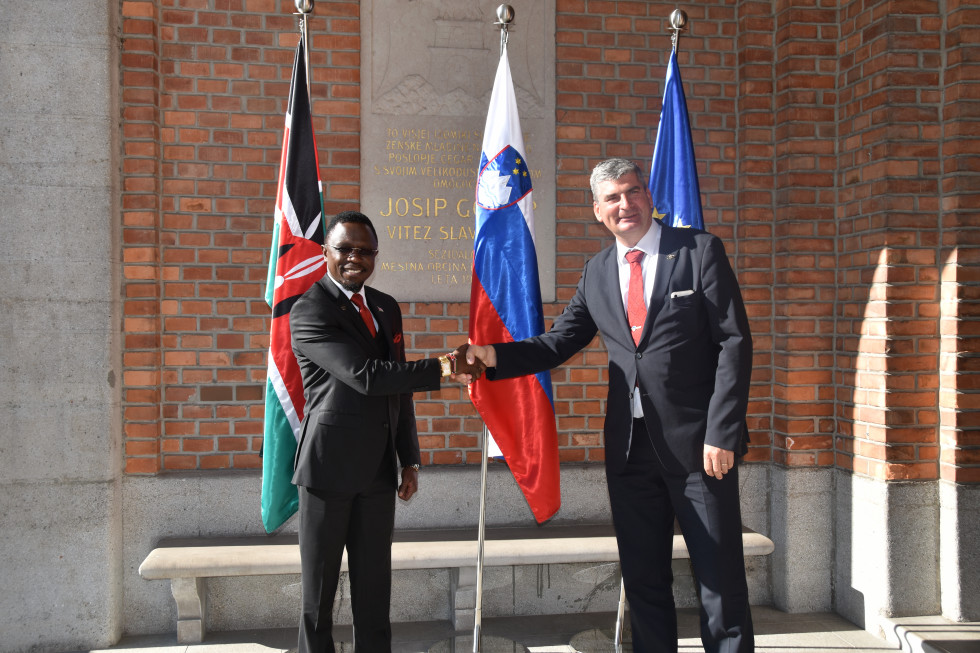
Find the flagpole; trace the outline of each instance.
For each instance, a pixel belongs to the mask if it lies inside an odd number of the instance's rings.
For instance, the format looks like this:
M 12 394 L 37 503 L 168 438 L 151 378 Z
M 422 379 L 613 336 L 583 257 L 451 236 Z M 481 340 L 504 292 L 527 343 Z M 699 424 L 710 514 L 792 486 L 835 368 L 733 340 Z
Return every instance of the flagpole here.
M 481 449 L 481 479 L 480 502 L 478 529 L 478 554 L 477 559 L 473 641 L 473 653 L 479 653 L 481 649 L 482 603 L 482 594 L 484 559 L 485 523 L 488 464 L 488 447 L 489 433 L 488 428 L 484 425 Z
M 676 55 L 681 31 L 686 30 L 688 23 L 688 17 L 685 11 L 675 8 L 669 16 L 670 29 L 673 33 L 671 37 L 672 53 Z M 625 579 L 621 579 L 621 586 L 620 597 L 617 612 L 617 619 L 615 629 L 614 641 L 615 651 L 618 653 L 622 650 L 622 637 L 625 618 L 626 595 L 625 590 Z
M 626 599 L 625 594 L 625 582 L 623 578 L 621 581 L 621 588 L 617 613 L 617 618 L 615 628 L 614 645 L 616 653 L 620 653 L 622 649 L 622 637 L 624 624 Z
M 490 436 L 488 427 L 484 424 L 481 452 L 481 484 L 478 532 L 478 551 L 476 575 L 476 592 L 474 614 L 473 647 L 473 653 L 481 653 L 482 604 L 483 574 L 484 568 L 485 520 L 488 464 L 488 444 Z M 500 49 L 499 56 L 503 56 L 508 41 L 510 24 L 513 22 L 515 14 L 513 7 L 507 4 L 500 4 L 496 11 L 497 20 L 494 24 L 500 27 Z
M 307 92 L 312 113 L 311 77 L 310 56 L 310 47 L 308 27 L 308 19 L 314 8 L 314 0 L 293 0 L 297 10 L 296 15 L 300 15 L 300 29 L 301 35 L 304 45 L 304 61 L 306 69 L 306 78 Z

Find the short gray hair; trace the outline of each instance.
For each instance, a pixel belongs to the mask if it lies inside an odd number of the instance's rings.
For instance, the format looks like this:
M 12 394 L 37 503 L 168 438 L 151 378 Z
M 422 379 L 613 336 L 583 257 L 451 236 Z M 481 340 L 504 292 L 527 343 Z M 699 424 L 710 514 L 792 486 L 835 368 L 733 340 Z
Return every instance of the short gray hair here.
M 594 199 L 596 198 L 598 186 L 605 181 L 613 180 L 617 180 L 632 172 L 636 173 L 637 179 L 642 181 L 642 171 L 638 165 L 632 161 L 621 158 L 610 158 L 596 165 L 591 174 L 590 181 L 590 187 Z

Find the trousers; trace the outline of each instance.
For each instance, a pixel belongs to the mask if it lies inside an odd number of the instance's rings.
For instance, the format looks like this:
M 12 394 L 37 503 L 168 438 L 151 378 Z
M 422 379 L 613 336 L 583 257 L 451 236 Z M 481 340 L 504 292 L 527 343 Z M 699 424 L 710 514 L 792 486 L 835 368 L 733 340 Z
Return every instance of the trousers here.
M 689 551 L 700 602 L 701 639 L 706 653 L 750 653 L 755 649 L 744 564 L 738 484 L 738 463 L 720 480 L 710 477 L 702 470 L 692 473 L 668 473 L 662 464 L 642 423 L 634 424 L 634 436 L 626 466 L 620 474 L 607 470 L 607 484 L 630 613 L 634 651 L 638 653 L 674 653 L 678 650 L 676 610 L 673 597 L 672 546 L 675 517 L 679 524 Z

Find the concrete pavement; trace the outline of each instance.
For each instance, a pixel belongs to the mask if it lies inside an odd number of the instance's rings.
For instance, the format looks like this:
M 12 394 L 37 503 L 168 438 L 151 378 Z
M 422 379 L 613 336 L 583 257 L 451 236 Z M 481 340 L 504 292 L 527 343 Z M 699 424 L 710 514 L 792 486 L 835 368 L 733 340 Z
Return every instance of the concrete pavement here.
M 954 623 L 939 617 L 919 617 L 892 620 L 892 631 L 882 640 L 833 613 L 788 614 L 766 606 L 753 606 L 753 619 L 756 631 L 756 649 L 758 653 L 867 653 L 896 650 L 927 653 L 980 653 L 980 623 Z M 511 653 L 612 653 L 615 615 L 610 613 L 526 617 L 497 617 L 484 619 L 482 650 L 486 653 L 506 652 Z M 210 632 L 204 643 L 191 645 L 177 644 L 175 634 L 128 637 L 112 648 L 70 653 L 293 653 L 297 634 L 294 629 Z M 393 624 L 393 653 L 436 653 L 472 650 L 471 633 L 455 634 L 447 621 Z M 698 619 L 695 609 L 679 610 L 679 653 L 703 653 L 698 633 Z M 336 629 L 339 653 L 352 652 L 350 627 Z M 631 651 L 627 637 L 626 652 Z

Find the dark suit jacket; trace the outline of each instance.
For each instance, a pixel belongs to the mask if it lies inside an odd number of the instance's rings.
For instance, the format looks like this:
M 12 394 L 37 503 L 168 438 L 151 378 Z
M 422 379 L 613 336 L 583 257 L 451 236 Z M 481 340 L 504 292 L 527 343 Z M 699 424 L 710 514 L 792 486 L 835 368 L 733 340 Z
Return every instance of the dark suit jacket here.
M 575 295 L 548 333 L 522 341 L 496 345 L 497 366 L 487 374 L 491 378 L 508 378 L 552 368 L 565 362 L 601 332 L 609 357 L 609 387 L 604 428 L 607 467 L 619 472 L 625 465 L 632 431 L 632 394 L 638 383 L 647 430 L 658 455 L 670 471 L 691 473 L 703 468 L 703 447 L 705 443 L 744 454 L 747 435 L 744 426 L 751 371 L 752 345 L 747 319 L 737 281 L 720 240 L 704 231 L 663 226 L 654 286 L 639 347 L 634 344 L 626 318 L 619 282 L 615 245 L 603 250 L 586 264 Z M 672 298 L 670 294 L 690 290 L 694 293 Z
M 421 462 L 411 392 L 440 389 L 441 370 L 436 358 L 406 363 L 400 308 L 393 297 L 366 286 L 367 304 L 379 324 L 378 339 L 372 338 L 356 308 L 328 277 L 324 276 L 296 301 L 290 313 L 292 347 L 302 373 L 305 401 L 305 414 L 295 458 L 293 484 L 331 491 L 358 492 L 371 482 L 390 441 L 402 466 Z M 391 471 L 397 475 L 397 462 Z

